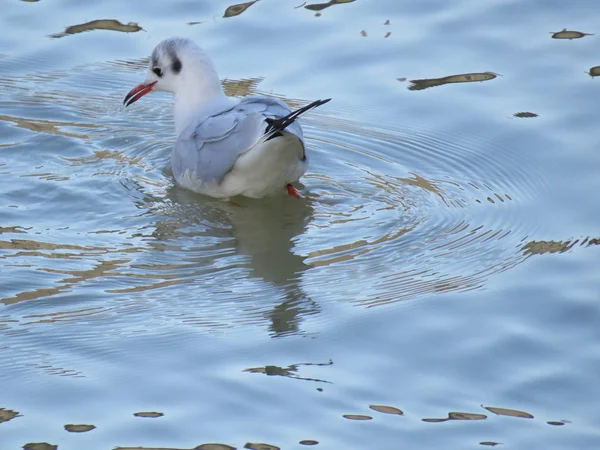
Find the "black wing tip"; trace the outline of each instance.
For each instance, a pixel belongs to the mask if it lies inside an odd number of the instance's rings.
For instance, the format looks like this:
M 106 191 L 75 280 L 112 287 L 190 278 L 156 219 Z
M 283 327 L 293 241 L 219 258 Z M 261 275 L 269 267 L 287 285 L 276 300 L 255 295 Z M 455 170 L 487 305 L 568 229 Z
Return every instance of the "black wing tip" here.
M 318 107 L 323 105 L 327 103 L 332 100 L 331 98 L 327 98 L 325 99 L 321 99 L 314 101 L 306 106 L 305 108 L 310 109 Z
M 288 126 L 294 122 L 299 116 L 306 112 L 329 102 L 332 98 L 327 98 L 314 101 L 298 109 L 283 117 L 278 119 L 274 119 L 268 118 L 265 120 L 268 125 L 264 133 L 268 133 L 272 131 L 282 131 Z

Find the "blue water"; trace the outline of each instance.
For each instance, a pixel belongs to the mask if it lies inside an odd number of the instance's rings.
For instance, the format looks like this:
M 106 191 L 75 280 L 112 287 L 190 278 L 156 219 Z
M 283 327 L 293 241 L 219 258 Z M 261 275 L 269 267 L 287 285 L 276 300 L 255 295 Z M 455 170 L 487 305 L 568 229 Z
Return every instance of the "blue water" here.
M 0 350 L 0 450 L 44 442 L 64 449 L 163 448 L 175 449 L 257 448 L 306 448 L 300 441 L 313 440 L 322 449 L 470 448 L 557 449 L 596 448 L 600 442 L 597 379 L 600 372 L 599 289 L 600 239 L 600 139 L 596 130 L 599 81 L 585 73 L 600 63 L 597 52 L 599 3 L 587 1 L 398 2 L 361 0 L 306 9 L 300 1 L 258 0 L 237 15 L 223 16 L 228 5 L 218 1 L 133 2 L 3 1 L 0 34 Z M 143 79 L 148 56 L 157 42 L 174 34 L 192 38 L 211 53 L 229 95 L 261 94 L 279 97 L 294 107 L 324 96 L 334 99 L 303 119 L 311 166 L 300 187 L 305 199 L 240 200 L 241 207 L 199 196 L 174 187 L 168 165 L 174 135 L 170 97 L 154 94 L 126 109 L 121 104 L 126 93 Z M 592 34 L 575 39 L 552 39 L 552 33 L 564 29 Z M 65 431 L 65 424 L 94 425 L 96 429 L 78 433 Z M 395 406 L 404 414 L 385 414 L 369 405 Z M 496 76 L 480 82 L 461 82 L 487 72 Z M 136 417 L 137 412 L 162 412 L 158 418 Z M 413 80 L 425 80 L 426 89 L 415 89 Z M 343 415 L 369 416 L 356 421 Z

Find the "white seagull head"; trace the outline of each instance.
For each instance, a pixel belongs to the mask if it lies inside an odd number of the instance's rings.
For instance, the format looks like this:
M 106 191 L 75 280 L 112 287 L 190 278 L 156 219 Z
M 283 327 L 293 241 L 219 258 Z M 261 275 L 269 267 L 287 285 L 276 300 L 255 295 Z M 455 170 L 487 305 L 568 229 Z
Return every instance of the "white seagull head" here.
M 213 63 L 209 56 L 190 39 L 173 37 L 163 40 L 155 47 L 150 58 L 147 75 L 144 81 L 129 92 L 124 100 L 124 105 L 128 106 L 135 102 L 145 95 L 153 91 L 159 91 L 168 92 L 188 101 L 204 102 L 223 95 L 221 84 Z

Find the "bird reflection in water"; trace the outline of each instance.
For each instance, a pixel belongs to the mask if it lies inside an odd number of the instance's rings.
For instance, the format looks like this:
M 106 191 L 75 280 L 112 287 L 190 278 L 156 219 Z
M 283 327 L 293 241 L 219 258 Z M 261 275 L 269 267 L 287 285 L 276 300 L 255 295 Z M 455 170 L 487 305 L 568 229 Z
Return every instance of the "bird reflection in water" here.
M 246 199 L 236 199 L 235 203 L 209 199 L 173 186 L 167 192 L 172 205 L 168 212 L 171 217 L 163 227 L 158 222 L 155 235 L 161 241 L 175 237 L 180 233 L 182 228 L 186 228 L 185 234 L 189 237 L 191 228 L 195 224 L 210 223 L 213 237 L 233 237 L 236 255 L 247 257 L 248 276 L 259 279 L 278 289 L 281 293 L 282 301 L 263 314 L 270 322 L 269 329 L 273 336 L 279 336 L 300 333 L 301 316 L 319 313 L 320 308 L 304 291 L 302 285 L 302 275 L 310 266 L 304 262 L 305 257 L 294 251 L 295 238 L 305 233 L 313 215 L 314 209 L 310 199 L 296 200 L 286 196 L 275 197 L 258 200 Z M 206 236 L 206 227 L 197 233 Z

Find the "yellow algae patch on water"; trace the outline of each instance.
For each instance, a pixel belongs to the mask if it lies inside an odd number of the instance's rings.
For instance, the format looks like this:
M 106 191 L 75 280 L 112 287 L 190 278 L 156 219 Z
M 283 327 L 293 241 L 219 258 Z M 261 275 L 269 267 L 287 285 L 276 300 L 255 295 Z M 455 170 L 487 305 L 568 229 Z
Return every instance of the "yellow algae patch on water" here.
M 280 450 L 280 447 L 275 446 L 270 444 L 262 443 L 251 443 L 249 442 L 245 444 L 244 448 L 254 450 Z
M 9 421 L 15 418 L 20 416 L 20 414 L 16 411 L 0 408 L 0 423 Z
M 460 74 L 439 78 L 409 80 L 412 84 L 407 88 L 410 90 L 422 90 L 433 87 L 447 84 L 458 83 L 481 82 L 491 80 L 500 75 L 492 72 L 481 72 L 479 73 L 470 73 Z
M 369 408 L 376 411 L 386 414 L 399 415 L 404 415 L 403 411 L 397 408 L 389 406 L 381 405 L 369 405 Z
M 448 419 L 451 420 L 484 420 L 488 417 L 487 416 L 483 414 L 474 413 L 456 412 L 450 412 L 448 415 Z
M 58 446 L 43 442 L 44 443 L 28 443 L 23 446 L 23 450 L 57 450 Z
M 253 0 L 253 1 L 232 5 L 227 8 L 224 13 L 223 18 L 233 17 L 241 14 L 245 11 L 251 6 L 259 0 Z
M 592 77 L 600 76 L 600 66 L 593 66 L 595 67 L 591 67 L 587 73 Z
M 98 20 L 95 20 L 81 24 L 74 25 L 67 27 L 63 33 L 56 34 L 49 36 L 55 38 L 60 38 L 69 35 L 95 30 L 108 30 L 129 33 L 141 31 L 143 29 L 136 23 L 132 22 L 125 24 L 113 19 L 102 19 Z
M 362 421 L 371 420 L 374 419 L 370 416 L 365 415 L 349 414 L 344 414 L 343 417 L 350 420 L 357 420 Z
M 164 416 L 164 413 L 158 412 L 137 412 L 133 414 L 133 415 L 137 417 L 150 418 L 156 418 Z
M 164 448 L 163 447 L 159 448 L 151 447 L 153 448 L 147 447 L 117 447 L 113 450 L 236 450 L 236 448 L 224 444 L 212 443 L 204 444 L 198 446 L 191 449 Z
M 558 32 L 551 32 L 552 35 L 551 38 L 556 39 L 570 39 L 568 40 L 582 38 L 586 36 L 593 35 L 592 33 L 585 33 L 578 31 L 573 31 L 565 29 L 562 30 Z
M 499 415 L 524 418 L 532 419 L 534 416 L 526 412 L 517 410 L 503 408 L 489 407 L 483 407 L 493 413 Z
M 234 447 L 223 444 L 215 443 L 206 443 L 208 444 L 203 444 L 192 449 L 190 450 L 236 450 L 236 448 Z
M 523 118 L 529 118 L 538 117 L 538 114 L 532 112 L 528 112 L 522 111 L 524 112 L 518 112 L 513 114 L 514 117 Z
M 330 0 L 328 3 L 311 4 L 304 6 L 305 9 L 307 9 L 315 11 L 320 11 L 329 7 L 337 4 L 350 3 L 356 1 L 354 0 Z
M 78 424 L 66 424 L 68 425 L 64 425 L 64 429 L 69 432 L 80 433 L 84 432 L 88 432 L 96 428 L 94 425 Z
M 522 249 L 525 255 L 541 254 L 554 253 L 562 253 L 567 251 L 571 249 L 575 244 L 575 242 L 567 241 L 564 242 L 560 241 L 530 241 L 523 246 Z
M 449 412 L 448 417 L 444 418 L 424 418 L 421 420 L 425 422 L 436 423 L 443 422 L 451 420 L 484 420 L 488 417 L 483 414 L 463 412 Z

